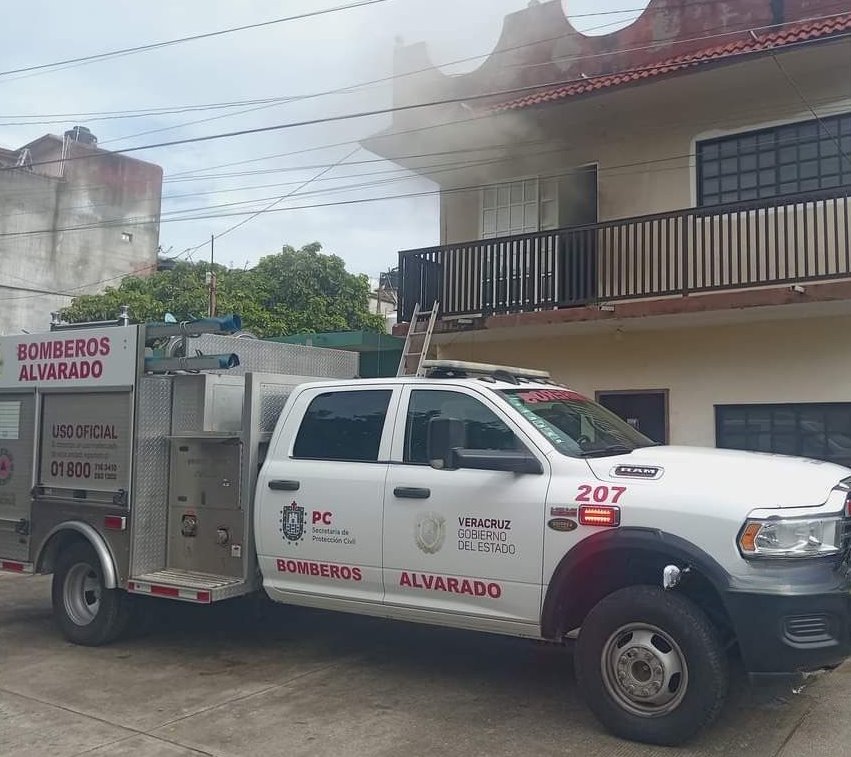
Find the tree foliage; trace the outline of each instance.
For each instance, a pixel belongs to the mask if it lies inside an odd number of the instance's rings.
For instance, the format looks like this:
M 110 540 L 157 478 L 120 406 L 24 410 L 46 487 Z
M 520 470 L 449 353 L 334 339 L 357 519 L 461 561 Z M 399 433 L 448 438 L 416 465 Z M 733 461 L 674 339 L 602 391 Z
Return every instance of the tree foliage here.
M 286 335 L 295 333 L 352 330 L 384 330 L 383 317 L 369 312 L 369 285 L 367 277 L 348 273 L 341 257 L 322 254 L 318 242 L 298 250 L 286 246 L 281 253 L 263 257 L 254 268 L 244 270 L 215 266 L 217 277 L 217 313 L 238 313 L 242 317 L 243 327 L 262 337 Z M 207 314 L 209 291 L 204 279 L 210 264 L 180 262 L 172 271 L 160 271 L 148 277 L 127 277 L 115 288 L 108 288 L 102 294 L 78 296 L 61 314 L 67 322 L 77 322 L 115 319 L 121 305 L 128 305 L 133 322 L 162 321 L 167 311 L 180 320 L 202 317 Z

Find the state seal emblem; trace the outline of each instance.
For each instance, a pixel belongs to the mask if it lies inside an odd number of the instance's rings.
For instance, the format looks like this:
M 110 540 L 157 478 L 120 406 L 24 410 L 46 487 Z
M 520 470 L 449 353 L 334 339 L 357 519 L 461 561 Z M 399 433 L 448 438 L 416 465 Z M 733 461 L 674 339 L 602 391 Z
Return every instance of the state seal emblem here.
M 446 532 L 446 525 L 445 518 L 438 513 L 430 512 L 421 515 L 417 520 L 415 530 L 415 541 L 418 548 L 423 552 L 427 554 L 434 554 L 441 549 L 445 540 Z

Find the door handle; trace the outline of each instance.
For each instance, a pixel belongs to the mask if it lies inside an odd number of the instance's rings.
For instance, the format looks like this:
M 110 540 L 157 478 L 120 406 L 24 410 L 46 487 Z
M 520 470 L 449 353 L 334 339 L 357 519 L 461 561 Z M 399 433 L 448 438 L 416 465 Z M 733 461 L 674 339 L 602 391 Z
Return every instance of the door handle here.
M 268 488 L 272 490 L 281 491 L 297 491 L 300 487 L 300 482 L 291 480 L 270 480 L 268 483 Z
M 426 488 L 412 487 L 396 487 L 394 490 L 394 494 L 397 498 L 420 499 L 428 499 L 430 496 L 430 489 Z

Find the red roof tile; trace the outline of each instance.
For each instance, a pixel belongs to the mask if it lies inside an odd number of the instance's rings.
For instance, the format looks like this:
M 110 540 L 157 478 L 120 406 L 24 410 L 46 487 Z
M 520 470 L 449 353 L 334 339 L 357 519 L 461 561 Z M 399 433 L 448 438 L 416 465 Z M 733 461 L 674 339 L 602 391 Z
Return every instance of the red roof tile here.
M 706 48 L 697 52 L 667 59 L 651 65 L 610 74 L 571 81 L 493 106 L 491 111 L 500 111 L 520 109 L 562 100 L 576 96 L 640 81 L 699 66 L 718 60 L 767 51 L 794 44 L 843 34 L 851 32 L 851 12 L 831 17 L 788 25 L 777 31 L 753 35 L 749 33 L 743 38 L 726 44 Z

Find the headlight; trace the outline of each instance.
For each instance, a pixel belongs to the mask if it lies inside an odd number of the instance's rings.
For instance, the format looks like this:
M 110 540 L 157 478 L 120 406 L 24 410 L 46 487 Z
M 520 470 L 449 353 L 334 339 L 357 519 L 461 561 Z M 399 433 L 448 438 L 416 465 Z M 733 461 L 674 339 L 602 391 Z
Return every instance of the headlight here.
M 824 517 L 822 518 L 801 518 L 789 519 L 773 518 L 747 521 L 739 535 L 738 544 L 742 555 L 747 558 L 776 558 L 817 557 L 835 555 L 841 551 L 842 531 L 842 517 Z

